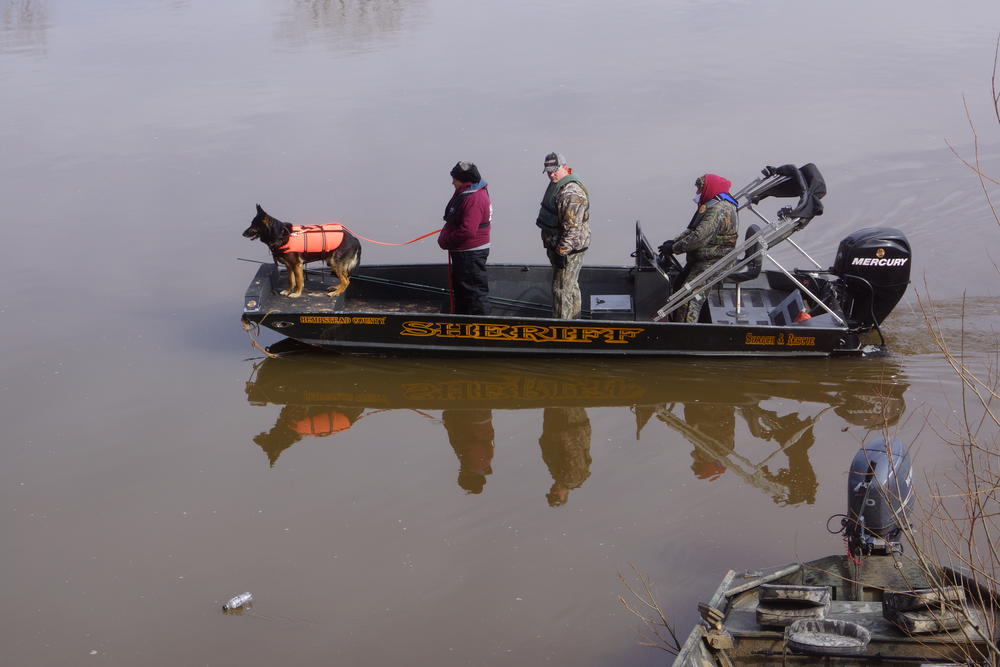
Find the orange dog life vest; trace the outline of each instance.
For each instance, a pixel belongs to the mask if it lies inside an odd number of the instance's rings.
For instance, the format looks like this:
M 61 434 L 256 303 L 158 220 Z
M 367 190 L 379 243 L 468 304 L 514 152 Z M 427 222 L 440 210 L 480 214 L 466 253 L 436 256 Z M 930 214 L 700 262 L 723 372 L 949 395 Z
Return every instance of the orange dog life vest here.
M 318 225 L 293 225 L 287 242 L 278 249 L 283 253 L 318 253 L 332 251 L 339 247 L 343 239 L 344 231 L 343 225 L 339 223 L 329 223 Z

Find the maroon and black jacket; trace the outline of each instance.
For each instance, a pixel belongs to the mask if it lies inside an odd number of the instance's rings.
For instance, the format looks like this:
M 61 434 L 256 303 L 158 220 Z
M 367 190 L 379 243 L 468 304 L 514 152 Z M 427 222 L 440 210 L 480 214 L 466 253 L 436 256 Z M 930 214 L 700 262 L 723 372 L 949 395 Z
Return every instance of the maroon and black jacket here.
M 490 227 L 492 211 L 486 180 L 473 184 L 468 184 L 462 189 L 456 191 L 447 204 L 444 216 L 445 224 L 438 237 L 438 243 L 441 248 L 450 251 L 462 251 L 488 247 L 490 243 Z

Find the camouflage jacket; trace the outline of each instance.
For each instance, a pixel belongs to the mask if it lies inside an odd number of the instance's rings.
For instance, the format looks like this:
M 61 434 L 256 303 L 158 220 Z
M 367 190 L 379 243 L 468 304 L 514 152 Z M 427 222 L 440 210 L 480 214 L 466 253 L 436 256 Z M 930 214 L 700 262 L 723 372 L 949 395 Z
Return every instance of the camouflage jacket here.
M 549 189 L 555 189 L 554 202 L 556 226 L 544 224 L 544 216 L 540 213 L 538 225 L 541 229 L 542 246 L 563 255 L 579 252 L 588 249 L 591 238 L 589 222 L 589 199 L 587 191 L 579 181 L 573 180 L 560 187 L 558 183 L 550 184 Z M 547 188 L 546 196 L 543 200 L 543 212 L 550 193 Z
M 730 202 L 719 199 L 714 199 L 699 207 L 687 229 L 674 240 L 672 250 L 674 254 L 687 253 L 689 263 L 717 260 L 725 255 L 735 247 L 738 239 L 738 214 L 735 206 Z

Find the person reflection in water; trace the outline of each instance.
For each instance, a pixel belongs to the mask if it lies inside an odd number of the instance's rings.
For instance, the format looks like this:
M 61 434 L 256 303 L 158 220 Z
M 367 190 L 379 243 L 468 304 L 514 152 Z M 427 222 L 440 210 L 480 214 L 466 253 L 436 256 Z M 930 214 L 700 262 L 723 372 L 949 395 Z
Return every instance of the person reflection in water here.
M 711 443 L 710 447 L 694 447 L 691 451 L 691 469 L 697 478 L 715 482 L 726 470 L 723 460 L 734 451 L 735 429 L 735 414 L 732 406 L 702 403 L 685 404 L 684 413 L 684 422 L 693 430 L 692 435 L 696 432 L 701 436 L 700 440 L 705 443 Z
M 814 504 L 818 482 L 808 454 L 815 440 L 812 426 L 818 417 L 803 419 L 796 413 L 782 416 L 773 411 L 763 409 L 759 405 L 740 407 L 741 414 L 744 418 L 752 435 L 760 439 L 774 441 L 779 444 L 787 460 L 787 466 L 781 468 L 774 474 L 767 465 L 763 468 L 765 475 L 783 488 L 787 490 L 783 497 L 774 497 L 775 502 L 791 505 L 801 503 Z
M 351 407 L 284 405 L 274 425 L 270 430 L 259 434 L 252 439 L 268 456 L 270 467 L 274 466 L 281 453 L 305 437 L 323 437 L 349 429 L 360 417 L 365 408 Z
M 449 441 L 459 461 L 458 485 L 469 494 L 481 494 L 486 484 L 486 477 L 492 473 L 491 463 L 494 451 L 494 430 L 492 422 L 492 411 L 488 409 L 474 409 L 470 410 L 443 410 L 442 419 L 448 435 Z
M 550 407 L 543 410 L 543 428 L 539 443 L 543 460 L 546 464 L 553 479 L 550 489 L 545 497 L 550 507 L 566 505 L 570 490 L 580 487 L 590 475 L 591 424 L 585 409 L 581 407 Z
M 782 416 L 756 405 L 713 404 L 698 402 L 684 405 L 683 419 L 675 413 L 673 405 L 662 405 L 650 408 L 636 407 L 636 413 L 640 429 L 652 414 L 671 428 L 680 433 L 693 445 L 691 470 L 697 478 L 712 481 L 718 480 L 727 470 L 731 470 L 745 481 L 767 492 L 775 503 L 785 505 L 814 503 L 818 484 L 808 453 L 814 442 L 813 426 L 826 409 L 814 416 L 804 418 L 795 413 Z M 755 463 L 735 451 L 735 416 L 737 411 L 746 422 L 751 435 L 756 439 L 775 442 L 780 446 L 760 463 Z M 788 464 L 773 473 L 770 458 L 781 451 L 785 456 Z

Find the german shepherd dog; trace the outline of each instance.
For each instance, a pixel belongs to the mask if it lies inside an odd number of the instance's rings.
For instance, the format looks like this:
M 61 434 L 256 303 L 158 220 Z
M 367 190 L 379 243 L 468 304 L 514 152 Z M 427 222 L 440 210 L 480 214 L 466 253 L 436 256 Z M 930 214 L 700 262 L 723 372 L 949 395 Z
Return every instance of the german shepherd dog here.
M 318 252 L 292 252 L 281 249 L 288 243 L 293 225 L 269 216 L 258 203 L 256 215 L 252 220 L 249 227 L 243 232 L 243 236 L 250 239 L 258 239 L 268 246 L 276 263 L 281 263 L 287 270 L 289 285 L 281 294 L 295 299 L 301 295 L 304 285 L 304 264 L 313 261 L 324 260 L 339 280 L 339 285 L 328 288 L 330 296 L 334 297 L 344 292 L 350 283 L 350 272 L 359 264 L 361 253 L 361 245 L 357 237 L 344 228 L 341 242 L 335 249 Z

